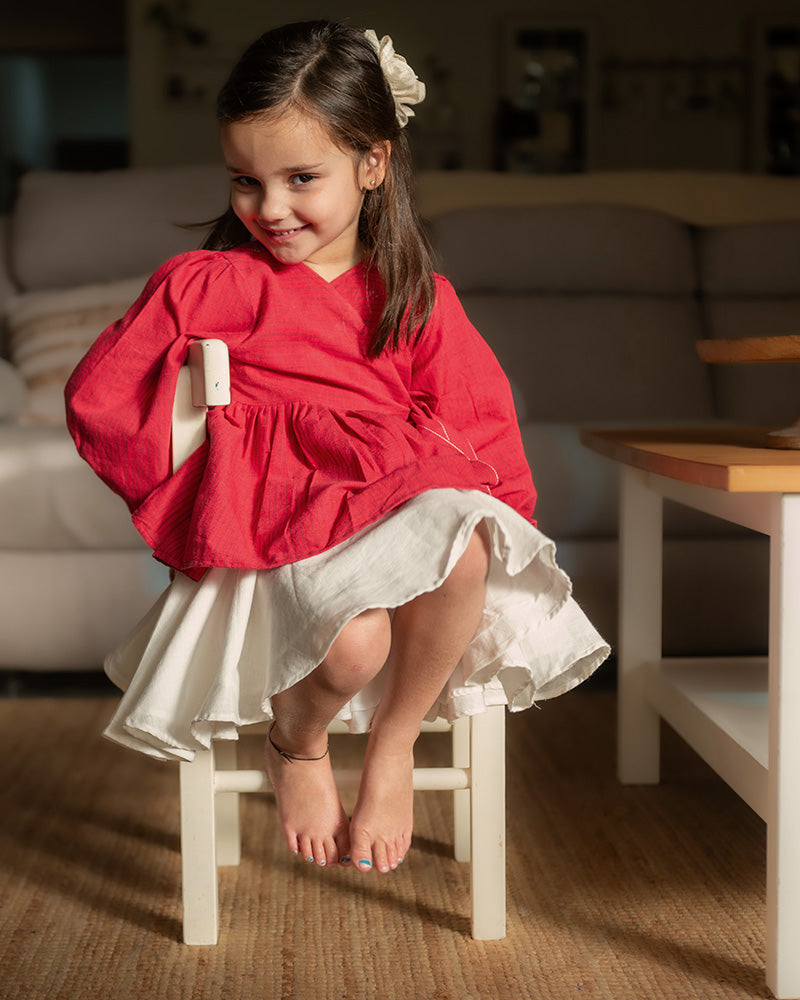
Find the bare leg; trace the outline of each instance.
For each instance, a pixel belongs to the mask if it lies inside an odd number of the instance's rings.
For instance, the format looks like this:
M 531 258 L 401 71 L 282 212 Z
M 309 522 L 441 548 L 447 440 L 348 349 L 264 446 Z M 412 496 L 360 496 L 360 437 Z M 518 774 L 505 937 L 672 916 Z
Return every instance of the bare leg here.
M 390 623 L 386 610 L 378 609 L 365 612 L 347 624 L 318 668 L 295 685 L 271 698 L 276 721 L 265 747 L 265 767 L 276 797 L 282 828 L 290 850 L 319 865 L 331 865 L 349 858 L 349 828 L 334 779 L 329 756 L 324 756 L 327 746 L 327 727 L 342 707 L 377 674 L 387 658 L 390 641 Z M 275 747 L 295 757 L 320 759 L 290 760 L 280 755 Z
M 489 562 L 488 545 L 482 528 L 474 533 L 466 550 L 441 588 L 419 596 L 395 612 L 392 627 L 392 643 L 388 661 L 386 686 L 372 725 L 357 802 L 350 826 L 351 853 L 354 867 L 365 872 L 373 866 L 383 873 L 397 867 L 410 847 L 413 818 L 413 748 L 423 720 L 476 632 L 484 607 Z

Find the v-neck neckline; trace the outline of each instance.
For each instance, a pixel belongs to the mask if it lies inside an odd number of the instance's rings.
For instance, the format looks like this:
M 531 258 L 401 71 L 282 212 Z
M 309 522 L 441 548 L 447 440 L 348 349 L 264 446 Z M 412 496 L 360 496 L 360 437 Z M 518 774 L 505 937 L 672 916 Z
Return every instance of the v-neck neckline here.
M 252 247 L 256 252 L 266 257 L 272 264 L 280 269 L 288 269 L 299 268 L 327 286 L 332 288 L 357 272 L 363 273 L 368 267 L 363 259 L 357 262 L 337 275 L 332 279 L 328 280 L 304 261 L 293 264 L 288 264 L 277 260 L 264 245 L 253 239 L 248 246 Z
M 300 262 L 297 266 L 305 268 L 307 272 L 313 275 L 329 287 L 334 287 L 352 274 L 357 271 L 363 271 L 365 261 L 361 260 L 343 271 L 330 280 L 326 278 L 305 262 Z

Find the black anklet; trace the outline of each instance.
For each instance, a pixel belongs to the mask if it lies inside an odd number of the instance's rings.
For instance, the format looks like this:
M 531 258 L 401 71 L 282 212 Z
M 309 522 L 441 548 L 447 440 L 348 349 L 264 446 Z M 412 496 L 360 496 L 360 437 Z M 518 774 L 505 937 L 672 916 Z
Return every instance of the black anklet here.
M 291 763 L 295 761 L 303 761 L 310 762 L 322 760 L 329 754 L 329 746 L 327 746 L 324 754 L 318 757 L 302 757 L 290 754 L 279 748 L 272 739 L 272 731 L 276 724 L 274 721 L 268 733 L 268 739 L 270 744 L 279 755 Z

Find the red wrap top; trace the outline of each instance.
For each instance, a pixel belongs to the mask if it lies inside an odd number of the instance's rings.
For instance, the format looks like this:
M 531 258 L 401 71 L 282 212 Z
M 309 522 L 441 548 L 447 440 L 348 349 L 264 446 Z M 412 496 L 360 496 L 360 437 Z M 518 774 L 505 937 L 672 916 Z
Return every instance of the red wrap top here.
M 434 314 L 418 342 L 370 359 L 366 351 L 383 302 L 379 281 L 360 264 L 329 283 L 304 264 L 281 265 L 255 244 L 225 252 L 197 251 L 174 258 L 157 271 L 127 315 L 103 332 L 71 377 L 66 390 L 68 425 L 81 455 L 129 505 L 136 526 L 160 560 L 199 579 L 207 567 L 267 568 L 289 563 L 328 549 L 426 489 L 449 487 L 485 490 L 531 519 L 536 495 L 521 443 L 508 382 L 492 352 L 470 324 L 449 282 L 437 275 Z M 209 411 L 207 440 L 174 475 L 170 463 L 170 421 L 178 370 L 186 359 L 190 340 L 217 337 L 228 343 L 231 364 L 232 402 Z

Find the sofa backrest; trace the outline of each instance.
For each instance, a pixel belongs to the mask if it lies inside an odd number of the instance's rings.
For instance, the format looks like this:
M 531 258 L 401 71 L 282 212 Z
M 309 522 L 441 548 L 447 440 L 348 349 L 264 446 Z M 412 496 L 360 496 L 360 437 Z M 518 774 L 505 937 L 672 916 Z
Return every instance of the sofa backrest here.
M 800 332 L 800 225 L 793 221 L 698 228 L 658 211 L 627 204 L 563 204 L 463 208 L 435 216 L 429 225 L 443 271 L 452 279 L 470 317 L 489 342 L 524 396 L 528 419 L 541 421 L 700 420 L 716 415 L 751 423 L 784 424 L 794 420 L 800 407 L 800 366 L 704 366 L 696 357 L 694 340 L 702 336 L 729 337 Z M 168 257 L 200 245 L 204 231 L 183 227 L 218 217 L 227 204 L 228 182 L 221 164 L 89 173 L 32 172 L 23 176 L 8 241 L 11 273 L 21 291 L 69 289 L 150 274 Z M 11 290 L 0 287 L 0 300 L 8 300 Z
M 698 260 L 703 275 L 704 297 L 704 317 L 708 336 L 715 338 L 733 338 L 800 334 L 800 225 L 795 222 L 773 222 L 709 228 L 698 232 Z M 716 408 L 720 414 L 742 423 L 784 426 L 794 423 L 800 412 L 800 364 L 775 364 L 711 365 Z
M 696 353 L 695 340 L 702 336 L 692 235 L 689 226 L 661 213 L 629 206 L 601 205 L 558 205 L 521 208 L 464 209 L 433 219 L 430 232 L 442 271 L 451 279 L 469 315 L 524 396 L 528 421 L 701 420 L 713 416 L 709 375 Z
M 13 278 L 23 291 L 74 287 L 151 273 L 170 256 L 198 247 L 205 233 L 185 226 L 209 221 L 223 213 L 228 203 L 229 181 L 221 165 L 189 167 L 117 170 L 95 173 L 31 172 L 22 176 L 14 212 L 9 264 Z

